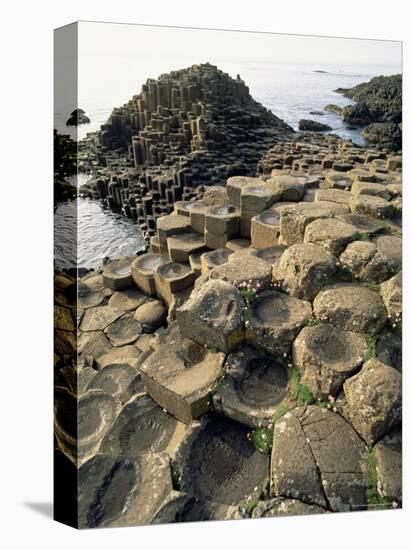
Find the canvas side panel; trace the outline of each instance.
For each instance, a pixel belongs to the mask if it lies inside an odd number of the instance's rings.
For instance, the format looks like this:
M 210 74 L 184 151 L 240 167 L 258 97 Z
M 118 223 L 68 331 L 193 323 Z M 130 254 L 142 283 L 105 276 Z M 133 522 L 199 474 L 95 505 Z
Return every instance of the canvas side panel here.
M 54 31 L 54 284 L 54 477 L 54 519 L 77 528 L 77 477 L 77 343 L 76 338 L 77 300 L 77 208 L 75 183 L 77 170 L 77 125 L 69 122 L 77 108 L 78 36 L 78 24 L 74 23 L 58 29 Z

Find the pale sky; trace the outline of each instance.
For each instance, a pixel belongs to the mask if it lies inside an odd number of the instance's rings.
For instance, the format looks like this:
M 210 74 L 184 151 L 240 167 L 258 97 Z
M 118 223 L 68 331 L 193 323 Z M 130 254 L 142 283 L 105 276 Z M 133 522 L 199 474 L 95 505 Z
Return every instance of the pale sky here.
M 121 97 L 125 101 L 140 90 L 141 84 L 149 77 L 156 78 L 162 73 L 200 63 L 211 62 L 235 77 L 237 65 L 241 74 L 241 63 L 250 62 L 254 64 L 289 63 L 312 64 L 314 68 L 329 65 L 335 70 L 344 70 L 344 66 L 390 66 L 392 73 L 401 72 L 402 42 L 288 35 L 175 28 L 106 23 L 79 22 L 79 104 L 86 104 L 96 97 Z

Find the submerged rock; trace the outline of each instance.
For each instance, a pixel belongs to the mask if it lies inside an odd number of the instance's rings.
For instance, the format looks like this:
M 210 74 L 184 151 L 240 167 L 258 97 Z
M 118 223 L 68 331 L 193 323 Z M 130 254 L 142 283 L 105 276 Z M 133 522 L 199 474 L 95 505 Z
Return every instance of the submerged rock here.
M 312 120 L 306 119 L 301 119 L 298 126 L 299 130 L 304 131 L 323 132 L 332 130 L 332 129 L 329 125 Z

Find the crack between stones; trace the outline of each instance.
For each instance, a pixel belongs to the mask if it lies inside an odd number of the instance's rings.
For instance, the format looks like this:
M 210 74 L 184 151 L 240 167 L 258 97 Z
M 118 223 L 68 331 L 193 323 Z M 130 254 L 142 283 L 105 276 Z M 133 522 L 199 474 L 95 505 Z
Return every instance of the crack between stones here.
M 329 501 L 325 492 L 324 487 L 322 482 L 323 480 L 319 466 L 312 449 L 310 443 L 307 443 L 310 452 L 314 462 L 316 466 L 318 476 L 321 489 L 324 498 L 327 505 L 327 509 L 331 510 L 330 502 Z M 304 434 L 306 435 L 303 425 L 301 421 L 299 416 L 298 421 Z M 306 408 L 305 406 L 305 411 L 303 412 L 306 412 Z

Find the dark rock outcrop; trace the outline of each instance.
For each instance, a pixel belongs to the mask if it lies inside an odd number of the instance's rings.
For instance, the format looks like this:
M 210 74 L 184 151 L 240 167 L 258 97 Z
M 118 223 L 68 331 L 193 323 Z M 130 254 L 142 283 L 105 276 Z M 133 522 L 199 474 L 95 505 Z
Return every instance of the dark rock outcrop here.
M 90 123 L 90 119 L 86 115 L 84 110 L 79 108 L 73 111 L 70 116 L 66 123 L 67 126 L 77 126 L 82 124 L 86 124 Z
M 370 124 L 363 132 L 364 137 L 369 143 L 391 148 L 396 150 L 401 148 L 402 144 L 401 130 L 402 116 L 402 75 L 380 76 L 352 88 L 339 88 L 335 91 L 355 101 L 357 105 L 353 105 L 343 108 L 342 119 L 351 126 L 363 126 Z
M 333 129 L 331 127 L 327 125 L 313 120 L 305 119 L 301 119 L 299 122 L 299 130 L 304 131 L 309 131 L 318 132 L 329 131 Z

